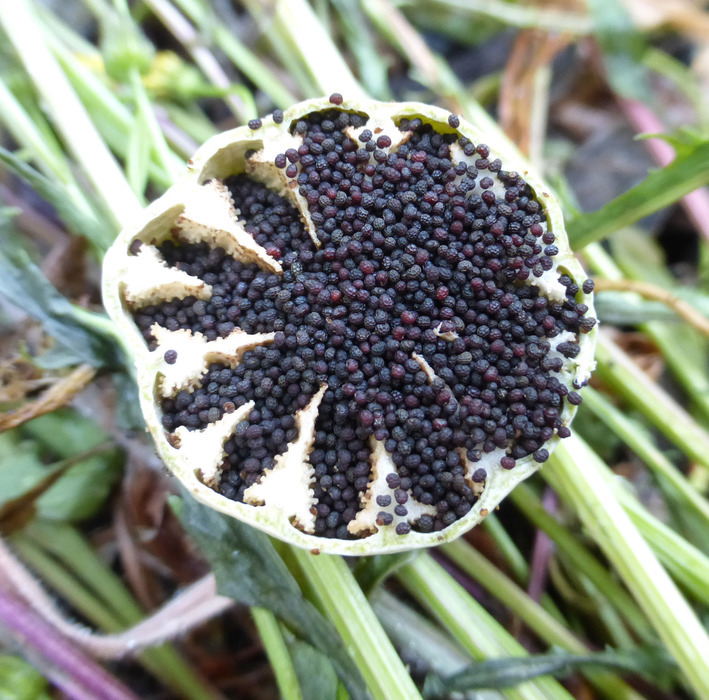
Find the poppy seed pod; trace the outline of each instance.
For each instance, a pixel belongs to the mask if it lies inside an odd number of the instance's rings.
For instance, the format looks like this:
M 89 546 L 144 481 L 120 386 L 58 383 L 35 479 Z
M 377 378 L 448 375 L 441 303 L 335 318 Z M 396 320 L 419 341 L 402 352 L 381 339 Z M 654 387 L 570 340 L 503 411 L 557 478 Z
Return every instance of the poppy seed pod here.
M 493 145 L 478 128 L 438 108 L 416 103 L 383 103 L 332 96 L 304 102 L 210 139 L 196 154 L 182 180 L 145 210 L 144 219 L 122 232 L 105 258 L 104 302 L 134 351 L 143 413 L 163 461 L 199 501 L 296 545 L 321 552 L 361 555 L 430 546 L 454 538 L 482 520 L 514 486 L 543 464 L 559 439 L 565 437 L 593 365 L 595 333 L 591 283 L 569 249 L 559 205 L 539 179 L 504 145 Z

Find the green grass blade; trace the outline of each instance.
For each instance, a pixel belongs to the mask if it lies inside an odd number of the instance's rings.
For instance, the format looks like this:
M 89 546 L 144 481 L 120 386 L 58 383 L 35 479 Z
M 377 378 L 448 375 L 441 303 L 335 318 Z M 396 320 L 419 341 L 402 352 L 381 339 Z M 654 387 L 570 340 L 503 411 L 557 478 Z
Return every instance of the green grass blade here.
M 642 182 L 617 197 L 596 212 L 579 214 L 571 219 L 567 226 L 570 243 L 576 251 L 592 242 L 597 241 L 622 228 L 630 225 L 650 214 L 674 203 L 690 192 L 709 183 L 709 143 L 705 142 L 694 146 L 691 150 L 676 157 L 674 161 L 665 167 L 651 172 Z
M 575 509 L 588 531 L 607 556 L 682 669 L 690 686 L 699 697 L 709 697 L 709 636 L 691 609 L 615 497 L 595 463 L 595 457 L 588 447 L 577 437 L 573 436 L 559 446 L 542 472 L 545 477 Z
M 592 31 L 592 23 L 590 18 L 582 14 L 559 11 L 554 9 L 541 9 L 536 6 L 529 6 L 514 2 L 508 2 L 504 0 L 416 0 L 411 4 L 424 6 L 428 9 L 432 6 L 443 12 L 450 11 L 457 11 L 475 21 L 480 15 L 497 20 L 510 26 L 521 28 L 534 28 L 556 32 L 566 32 L 574 34 L 586 34 Z
M 659 520 L 646 509 L 628 489 L 628 485 L 615 481 L 605 465 L 598 463 L 598 469 L 606 474 L 609 485 L 637 528 L 650 545 L 657 556 L 679 584 L 705 605 L 709 605 L 709 557 L 671 528 Z
M 368 598 L 379 620 L 404 658 L 417 659 L 420 664 L 429 671 L 441 675 L 450 675 L 466 667 L 471 662 L 471 657 L 461 645 L 433 622 L 394 595 L 380 587 Z
M 413 562 L 402 569 L 398 577 L 407 590 L 447 628 L 475 659 L 507 657 L 522 657 L 528 655 L 523 647 L 471 596 L 427 554 L 421 554 Z M 516 700 L 549 700 L 570 698 L 567 692 L 554 679 L 539 679 L 533 682 L 523 684 L 506 692 L 507 697 Z
M 18 143 L 30 152 L 38 168 L 48 177 L 55 177 L 66 185 L 75 183 L 70 169 L 56 140 L 48 138 L 46 129 L 40 128 L 30 116 L 0 77 L 0 118 Z
M 251 613 L 275 676 L 283 700 L 303 700 L 295 669 L 275 615 L 269 610 L 257 607 L 251 607 Z
M 62 596 L 83 615 L 93 623 L 106 632 L 120 632 L 126 625 L 139 623 L 143 616 L 142 612 L 118 579 L 95 555 L 87 543 L 79 543 L 78 558 L 89 557 L 94 559 L 93 568 L 81 573 L 92 580 L 91 588 L 84 585 L 63 565 L 72 560 L 73 549 L 65 548 L 60 552 L 61 558 L 57 560 L 38 543 L 21 533 L 13 538 L 13 546 L 27 563 L 34 569 Z M 137 656 L 140 662 L 168 687 L 173 689 L 179 696 L 192 700 L 200 700 L 210 696 L 210 690 L 168 643 L 144 651 Z M 100 581 L 110 581 L 112 590 L 122 589 L 120 600 L 126 596 L 131 603 L 122 611 L 124 616 L 119 616 L 101 599 L 95 596 L 91 589 Z
M 529 486 L 521 484 L 512 492 L 511 497 L 517 508 L 537 527 L 544 531 L 555 543 L 561 552 L 568 558 L 579 574 L 585 576 L 605 597 L 614 608 L 621 613 L 638 636 L 648 643 L 654 639 L 653 631 L 646 618 L 639 609 L 631 596 L 616 580 L 603 564 L 590 553 L 576 537 L 545 510 L 543 505 L 535 495 Z
M 598 652 L 575 655 L 556 652 L 512 659 L 492 659 L 478 663 L 444 679 L 428 677 L 424 689 L 425 697 L 437 698 L 444 692 L 461 692 L 512 687 L 522 682 L 549 675 L 557 677 L 566 676 L 577 670 L 588 673 L 591 669 L 628 671 L 642 674 L 648 677 L 665 677 L 670 672 L 676 669 L 676 665 L 664 655 L 655 651 L 639 650 L 619 651 L 615 649 Z M 609 696 L 615 698 L 620 697 L 616 694 Z
M 351 657 L 352 648 L 346 648 L 334 627 L 303 594 L 302 590 L 267 536 L 246 524 L 215 511 L 199 503 L 184 490 L 184 501 L 174 500 L 174 507 L 181 522 L 212 566 L 220 593 L 247 605 L 268 608 L 296 634 L 329 657 L 338 674 L 353 698 L 361 700 L 368 697 L 367 687 L 356 664 Z M 343 606 L 348 607 L 345 600 Z
M 97 132 L 91 120 L 44 41 L 34 8 L 28 0 L 17 0 L 11 4 L 0 3 L 0 22 L 53 117 L 54 123 L 85 172 L 100 197 L 117 222 L 125 222 L 139 215 L 140 206 L 114 158 Z
M 245 76 L 267 94 L 278 107 L 286 108 L 298 100 L 285 86 L 280 79 L 272 74 L 262 60 L 249 49 L 212 13 L 210 5 L 193 0 L 174 0 L 181 10 L 195 23 L 206 36 L 211 36 L 213 41 Z
M 584 405 L 600 418 L 607 427 L 614 432 L 660 477 L 667 480 L 682 497 L 686 506 L 691 507 L 704 521 L 709 528 L 709 503 L 671 462 L 664 455 L 661 451 L 650 442 L 649 435 L 636 424 L 599 392 L 590 387 L 584 390 Z
M 659 430 L 699 465 L 709 470 L 709 434 L 695 422 L 693 418 L 630 359 L 605 333 L 601 332 L 598 337 L 596 356 L 598 362 L 597 373 L 601 378 L 641 413 Z
M 525 623 L 532 632 L 551 646 L 559 647 L 575 654 L 585 654 L 589 649 L 575 635 L 531 598 L 478 551 L 461 538 L 442 547 L 444 553 L 472 578 L 485 587 L 488 592 L 499 600 Z M 609 697 L 640 700 L 640 696 L 620 680 L 609 674 L 591 670 L 587 675 L 592 684 Z
M 317 90 L 323 95 L 339 92 L 349 97 L 362 97 L 366 94 L 353 75 L 349 67 L 310 5 L 304 0 L 275 0 L 268 9 L 268 19 L 261 2 L 247 0 L 246 5 L 256 18 L 262 21 L 267 19 L 282 41 L 287 42 L 292 51 L 296 54 L 308 72 Z

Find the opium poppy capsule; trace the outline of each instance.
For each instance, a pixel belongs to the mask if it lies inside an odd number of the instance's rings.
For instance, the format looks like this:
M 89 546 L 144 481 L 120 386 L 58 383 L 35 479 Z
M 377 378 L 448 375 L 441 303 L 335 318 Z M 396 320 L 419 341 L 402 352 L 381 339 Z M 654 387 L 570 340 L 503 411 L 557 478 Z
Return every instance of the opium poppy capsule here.
M 106 307 L 122 329 L 135 356 L 143 413 L 164 462 L 199 501 L 301 547 L 354 555 L 410 549 L 449 541 L 482 520 L 517 483 L 539 468 L 568 429 L 593 365 L 595 329 L 591 283 L 570 251 L 559 205 L 526 162 L 462 117 L 420 104 L 353 100 L 338 94 L 306 102 L 209 139 L 190 162 L 190 174 L 147 208 L 142 219 L 121 233 L 106 257 L 103 282 Z

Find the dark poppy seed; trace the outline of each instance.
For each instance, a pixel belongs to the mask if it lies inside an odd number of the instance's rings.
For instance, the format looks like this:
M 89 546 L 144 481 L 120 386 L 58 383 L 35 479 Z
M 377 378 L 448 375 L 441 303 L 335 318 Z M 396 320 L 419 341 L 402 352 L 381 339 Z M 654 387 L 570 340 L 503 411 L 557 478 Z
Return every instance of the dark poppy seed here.
M 343 96 L 339 93 L 332 93 L 329 98 L 329 102 L 335 105 L 341 105 L 343 101 Z
M 460 121 L 458 116 L 453 114 L 450 114 L 448 118 L 448 122 L 451 127 L 456 129 L 460 126 Z
M 576 300 L 580 287 L 566 274 L 559 278 L 567 295 L 563 302 L 548 301 L 529 280 L 551 269 L 558 250 L 543 209 L 519 174 L 506 171 L 485 145 L 475 145 L 455 134 L 441 134 L 418 119 L 401 120 L 399 127 L 408 132 L 406 143 L 389 153 L 392 136 L 365 129 L 366 118 L 336 108 L 298 118 L 292 129 L 300 144 L 273 157 L 305 203 L 321 244 L 316 250 L 297 210 L 284 198 L 243 174 L 226 181 L 245 230 L 282 266 L 283 274 L 275 275 L 204 244 L 185 244 L 171 238 L 157 247 L 166 262 L 212 286 L 211 299 L 188 297 L 135 308 L 134 319 L 147 343 L 154 348 L 153 325 L 199 333 L 211 341 L 237 331 L 275 334 L 272 343 L 246 351 L 235 367 L 212 362 L 193 392 L 183 391 L 162 401 L 164 430 L 198 430 L 252 401 L 255 407 L 227 441 L 219 492 L 238 501 L 299 435 L 295 416 L 324 385 L 309 461 L 314 473 L 315 533 L 322 537 L 353 538 L 347 527 L 358 515 L 371 478 L 371 440 L 382 442 L 396 469 L 385 478 L 391 494 L 376 497 L 377 512 L 377 526 L 392 525 L 395 517 L 411 519 L 412 502 L 433 507 L 436 513 L 396 524 L 398 534 L 442 530 L 467 514 L 478 499 L 465 475 L 469 465 L 498 450 L 500 467 L 511 470 L 519 459 L 546 460 L 544 444 L 555 432 L 562 438 L 570 433 L 560 422 L 565 401 L 572 405 L 581 397 L 558 380 L 564 358 L 579 355 L 578 334 L 591 331 L 595 321 Z M 488 470 L 474 467 L 470 478 L 478 491 L 487 483 Z M 454 166 L 450 148 L 456 139 L 469 162 Z M 432 381 L 414 355 L 423 357 L 437 376 Z M 561 332 L 575 338 L 551 347 Z M 448 124 L 456 130 L 460 120 L 451 114 Z M 580 288 L 590 294 L 589 279 Z
M 393 521 L 393 515 L 386 512 L 382 511 L 378 513 L 376 520 L 377 524 L 381 526 L 391 525 Z
M 399 522 L 396 527 L 396 535 L 404 535 L 408 534 L 411 530 L 411 525 L 406 522 Z
M 164 359 L 166 363 L 171 365 L 176 363 L 178 356 L 178 352 L 173 349 L 169 349 L 164 354 Z
M 582 402 L 582 397 L 576 391 L 570 391 L 567 396 L 567 400 L 573 405 L 580 405 Z
M 280 109 L 275 109 L 272 114 L 273 119 L 274 123 L 278 124 L 282 123 L 284 115 L 283 116 L 283 111 Z
M 249 129 L 253 130 L 257 130 L 261 128 L 262 126 L 262 120 L 257 118 L 249 121 L 248 124 Z
M 544 449 L 538 449 L 533 454 L 533 458 L 536 462 L 541 463 L 545 462 L 549 458 L 549 454 L 548 450 Z

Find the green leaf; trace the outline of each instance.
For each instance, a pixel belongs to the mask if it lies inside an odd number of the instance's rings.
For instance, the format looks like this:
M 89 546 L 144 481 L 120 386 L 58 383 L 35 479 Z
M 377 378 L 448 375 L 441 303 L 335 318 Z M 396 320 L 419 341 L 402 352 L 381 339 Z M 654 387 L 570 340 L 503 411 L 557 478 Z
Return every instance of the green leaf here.
M 338 681 L 337 675 L 327 655 L 315 649 L 311 644 L 298 640 L 293 640 L 288 646 L 301 690 L 303 700 L 333 700 L 337 699 Z
M 17 497 L 6 500 L 0 506 L 0 531 L 5 535 L 22 529 L 33 520 L 37 512 L 37 501 L 44 494 L 60 479 L 73 464 L 71 460 L 64 460 L 43 471 L 43 476 L 30 487 Z M 12 479 L 12 469 L 10 469 L 9 474 L 3 475 Z
M 181 522 L 212 566 L 220 593 L 246 605 L 268 608 L 300 638 L 308 642 L 328 657 L 353 698 L 370 698 L 367 687 L 334 628 L 303 595 L 296 581 L 266 535 L 235 519 L 221 514 L 197 502 L 183 488 L 183 501 L 175 509 Z
M 105 250 L 112 241 L 110 229 L 99 221 L 93 213 L 77 205 L 76 200 L 71 196 L 66 187 L 46 177 L 19 158 L 13 153 L 0 146 L 0 160 L 13 172 L 28 183 L 36 192 L 53 206 L 70 231 L 85 237 L 101 250 Z
M 53 520 L 74 521 L 85 519 L 99 511 L 120 475 L 121 455 L 117 449 L 110 449 L 100 454 L 83 459 L 75 464 L 44 494 L 37 500 L 38 512 L 42 517 Z M 37 449 L 51 454 L 52 458 L 69 459 L 107 443 L 111 438 L 99 428 L 95 422 L 72 409 L 61 409 L 29 421 L 21 427 L 21 434 L 34 438 Z M 48 469 L 40 464 L 39 471 L 35 470 L 38 480 Z
M 63 408 L 34 419 L 23 425 L 22 430 L 23 434 L 31 437 L 38 441 L 41 447 L 58 458 L 65 459 L 98 446 L 110 440 L 110 435 L 102 430 L 95 421 L 72 408 Z
M 574 655 L 556 652 L 525 657 L 519 657 L 492 659 L 477 663 L 447 678 L 432 676 L 427 677 L 424 687 L 424 697 L 429 698 L 447 697 L 452 692 L 507 688 L 545 675 L 567 676 L 576 671 L 591 668 L 612 669 L 635 673 L 646 676 L 660 678 L 676 671 L 677 667 L 665 651 L 641 649 L 630 650 L 609 650 L 581 655 Z
M 637 325 L 653 321 L 677 321 L 678 317 L 670 308 L 660 302 L 647 302 L 640 299 L 635 295 L 624 292 L 605 291 L 594 298 L 594 308 L 598 318 L 602 323 L 623 326 Z
M 658 134 L 646 133 L 640 134 L 636 136 L 636 140 L 661 139 L 673 147 L 677 155 L 686 155 L 691 153 L 692 149 L 700 145 L 708 140 L 709 135 L 705 129 L 699 129 L 695 127 L 685 126 L 670 133 L 656 133 Z
M 614 91 L 622 96 L 638 100 L 647 100 L 651 93 L 648 82 L 647 71 L 642 62 L 647 46 L 643 36 L 635 30 L 632 20 L 621 3 L 611 0 L 588 0 L 587 5 L 594 27 L 594 32 L 603 53 L 607 77 Z
M 117 453 L 108 452 L 99 456 L 88 458 L 73 465 L 44 493 L 35 501 L 38 516 L 57 521 L 75 521 L 91 517 L 100 510 L 119 474 Z M 52 477 L 55 470 L 64 470 L 62 462 L 45 466 L 40 460 L 35 448 L 28 446 L 28 442 L 12 443 L 7 458 L 0 459 L 0 505 L 5 505 L 26 495 Z M 0 449 L 5 449 L 7 442 L 3 434 Z
M 0 656 L 0 700 L 50 700 L 51 696 L 47 693 L 48 682 L 38 671 L 20 657 L 5 654 Z
M 33 263 L 28 254 L 18 243 L 16 238 L 0 225 L 0 293 L 11 302 L 42 323 L 46 331 L 55 338 L 62 349 L 62 360 L 68 360 L 73 356 L 96 367 L 107 366 L 117 366 L 122 362 L 116 339 L 96 328 L 106 323 L 104 317 L 73 306 L 47 279 L 38 266 Z M 86 323 L 96 317 L 96 326 L 90 326 Z M 56 355 L 49 359 L 56 361 Z
M 620 229 L 631 225 L 640 219 L 673 203 L 696 189 L 709 183 L 709 142 L 703 142 L 679 157 L 664 168 L 653 171 L 641 182 L 593 213 L 583 213 L 572 218 L 567 228 L 572 247 L 577 250 L 592 242 L 600 240 Z
M 21 439 L 18 430 L 0 433 L 0 506 L 20 496 L 28 491 L 39 481 L 37 477 L 38 473 L 44 475 L 45 469 L 40 459 L 39 447 L 35 442 Z

